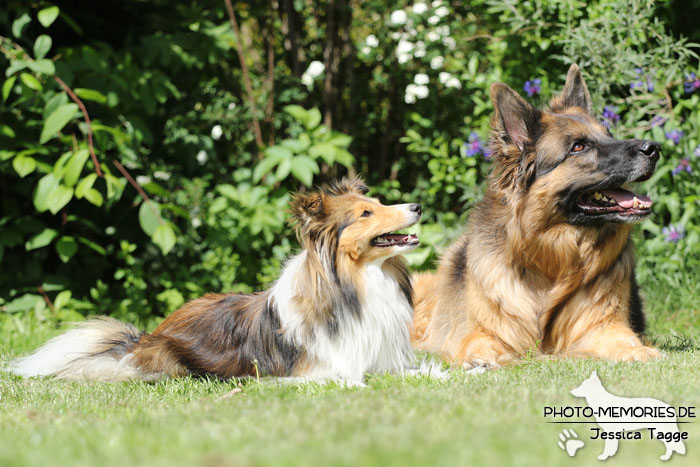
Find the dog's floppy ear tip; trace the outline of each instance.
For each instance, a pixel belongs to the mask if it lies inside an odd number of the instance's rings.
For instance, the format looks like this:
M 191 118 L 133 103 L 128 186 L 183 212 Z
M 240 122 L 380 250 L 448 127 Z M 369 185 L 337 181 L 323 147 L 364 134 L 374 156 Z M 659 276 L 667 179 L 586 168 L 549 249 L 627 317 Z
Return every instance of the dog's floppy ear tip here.
M 290 204 L 293 215 L 299 219 L 303 220 L 304 219 L 316 216 L 322 213 L 324 208 L 323 203 L 323 198 L 321 194 L 317 192 L 307 194 L 299 193 L 294 195 Z

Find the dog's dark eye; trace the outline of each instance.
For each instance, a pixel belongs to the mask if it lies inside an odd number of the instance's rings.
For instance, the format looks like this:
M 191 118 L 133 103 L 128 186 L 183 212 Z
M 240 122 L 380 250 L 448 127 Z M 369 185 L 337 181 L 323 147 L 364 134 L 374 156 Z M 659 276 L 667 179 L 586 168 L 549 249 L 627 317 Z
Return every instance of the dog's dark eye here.
M 367 210 L 365 210 L 361 215 L 361 217 L 368 217 L 372 215 L 372 212 Z
M 573 153 L 577 153 L 582 151 L 585 149 L 585 145 L 583 143 L 577 142 L 572 146 L 571 151 Z

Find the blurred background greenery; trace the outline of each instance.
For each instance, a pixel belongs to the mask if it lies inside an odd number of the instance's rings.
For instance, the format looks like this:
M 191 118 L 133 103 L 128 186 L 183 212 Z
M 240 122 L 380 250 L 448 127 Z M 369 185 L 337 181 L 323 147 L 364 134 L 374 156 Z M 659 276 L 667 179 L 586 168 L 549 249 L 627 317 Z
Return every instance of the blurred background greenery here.
M 408 258 L 415 269 L 433 268 L 438 254 L 459 232 L 470 207 L 479 199 L 488 170 L 489 84 L 506 82 L 537 106 L 561 89 L 570 62 L 582 66 L 599 116 L 618 138 L 651 138 L 663 143 L 663 155 L 653 179 L 643 184 L 654 200 L 654 215 L 636 231 L 640 281 L 663 302 L 674 296 L 672 305 L 697 309 L 700 256 L 700 145 L 700 76 L 697 53 L 699 5 L 678 1 L 476 0 L 472 1 L 288 0 L 232 2 L 229 16 L 226 0 L 181 1 L 131 0 L 100 2 L 6 0 L 0 12 L 0 68 L 3 72 L 0 114 L 0 325 L 18 329 L 26 319 L 53 322 L 102 313 L 145 324 L 168 314 L 185 301 L 209 291 L 253 291 L 273 282 L 283 260 L 298 247 L 286 222 L 289 193 L 347 174 L 362 174 L 382 202 L 421 202 L 426 212 L 418 232 L 424 245 Z

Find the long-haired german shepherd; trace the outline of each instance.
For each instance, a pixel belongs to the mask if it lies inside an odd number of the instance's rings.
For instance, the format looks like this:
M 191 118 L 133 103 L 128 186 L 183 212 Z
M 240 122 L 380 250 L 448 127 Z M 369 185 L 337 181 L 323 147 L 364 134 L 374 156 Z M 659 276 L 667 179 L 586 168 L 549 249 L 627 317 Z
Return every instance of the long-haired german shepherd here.
M 436 274 L 418 275 L 415 284 L 415 311 L 412 338 L 417 348 L 438 353 L 456 365 L 497 367 L 533 351 L 547 354 L 584 355 L 613 360 L 647 360 L 661 356 L 660 352 L 640 341 L 645 324 L 634 272 L 635 263 L 630 234 L 632 223 L 650 215 L 652 199 L 629 191 L 628 183 L 649 179 L 659 157 L 660 145 L 653 141 L 632 140 L 618 141 L 592 116 L 590 95 L 577 65 L 571 65 L 562 94 L 552 99 L 547 110 L 535 109 L 504 83 L 493 84 L 490 93 L 496 110 L 492 120 L 493 169 L 484 198 L 473 210 L 465 233 L 443 256 Z

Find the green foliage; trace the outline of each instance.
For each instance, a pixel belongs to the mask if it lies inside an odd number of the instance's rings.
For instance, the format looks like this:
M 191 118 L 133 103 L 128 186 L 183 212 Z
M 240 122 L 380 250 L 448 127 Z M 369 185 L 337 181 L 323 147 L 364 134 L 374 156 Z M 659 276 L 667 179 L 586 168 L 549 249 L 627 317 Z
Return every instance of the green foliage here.
M 470 207 L 480 198 L 490 166 L 487 145 L 491 107 L 488 90 L 493 81 L 504 81 L 522 93 L 527 80 L 540 79 L 539 90 L 527 99 L 540 106 L 561 88 L 569 62 L 581 64 L 600 115 L 608 106 L 620 119 L 610 121 L 612 133 L 621 138 L 654 138 L 665 146 L 657 172 L 643 187 L 654 198 L 654 216 L 643 224 L 637 237 L 641 278 L 664 287 L 687 287 L 686 274 L 700 263 L 699 180 L 700 89 L 685 90 L 690 72 L 699 73 L 695 46 L 674 33 L 681 27 L 664 2 L 605 0 L 592 2 L 552 0 L 447 2 L 394 2 L 390 11 L 385 1 L 335 2 L 335 22 L 328 21 L 329 4 L 290 1 L 241 3 L 235 8 L 244 40 L 234 35 L 222 1 L 188 3 L 126 0 L 113 7 L 107 21 L 100 3 L 77 7 L 10 0 L 0 13 L 0 67 L 3 71 L 0 111 L 0 317 L 21 312 L 58 320 L 99 312 L 145 322 L 167 314 L 185 301 L 210 291 L 253 291 L 275 280 L 282 260 L 298 247 L 286 222 L 289 193 L 350 173 L 361 173 L 384 203 L 421 202 L 425 213 L 417 231 L 423 245 L 408 256 L 414 269 L 430 269 L 441 250 L 458 235 Z M 243 46 L 249 77 L 243 75 L 236 49 Z M 677 145 L 665 135 L 675 130 L 684 132 Z M 257 115 L 248 107 L 249 97 L 256 101 Z

